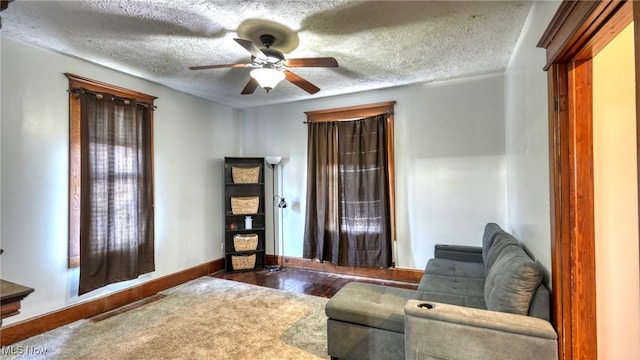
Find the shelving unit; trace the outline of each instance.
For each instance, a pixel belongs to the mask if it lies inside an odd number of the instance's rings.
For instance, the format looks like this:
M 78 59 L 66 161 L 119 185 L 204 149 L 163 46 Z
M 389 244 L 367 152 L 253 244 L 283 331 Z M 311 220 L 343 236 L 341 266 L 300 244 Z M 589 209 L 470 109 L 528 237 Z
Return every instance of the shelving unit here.
M 224 206 L 225 222 L 224 232 L 225 266 L 227 272 L 260 270 L 265 268 L 266 261 L 265 242 L 265 232 L 266 228 L 265 213 L 264 157 L 224 157 Z M 232 211 L 232 198 L 241 199 L 254 198 L 258 197 L 258 207 L 256 212 L 239 214 Z M 233 173 L 233 168 L 241 168 L 246 169 L 259 167 L 257 182 L 245 183 L 234 182 Z M 255 249 L 237 251 L 234 245 L 234 235 L 250 235 L 257 234 L 258 241 Z M 245 216 L 251 216 L 253 225 L 249 230 L 245 226 Z M 254 267 L 247 267 L 247 263 L 251 264 L 254 257 L 255 261 Z

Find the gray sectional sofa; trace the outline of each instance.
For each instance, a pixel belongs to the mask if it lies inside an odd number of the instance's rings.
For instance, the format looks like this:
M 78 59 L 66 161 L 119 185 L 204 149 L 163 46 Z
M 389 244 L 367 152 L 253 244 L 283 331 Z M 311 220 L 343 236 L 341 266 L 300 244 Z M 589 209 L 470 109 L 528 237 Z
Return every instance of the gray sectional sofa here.
M 381 285 L 354 282 L 349 283 L 334 295 L 326 305 L 328 346 L 328 352 L 332 359 L 476 359 L 557 359 L 557 335 L 550 322 L 550 292 L 543 282 L 544 269 L 528 255 L 517 240 L 494 223 L 488 223 L 485 228 L 481 247 L 436 245 L 434 258 L 429 260 L 417 290 L 403 289 Z

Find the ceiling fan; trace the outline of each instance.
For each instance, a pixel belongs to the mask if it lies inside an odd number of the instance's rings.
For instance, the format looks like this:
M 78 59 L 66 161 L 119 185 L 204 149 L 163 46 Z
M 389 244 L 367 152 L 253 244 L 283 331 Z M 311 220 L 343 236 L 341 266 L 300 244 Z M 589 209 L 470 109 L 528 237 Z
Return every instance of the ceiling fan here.
M 222 64 L 214 65 L 192 66 L 188 68 L 192 70 L 198 70 L 220 68 L 249 68 L 253 69 L 250 74 L 251 78 L 242 91 L 241 94 L 245 95 L 252 94 L 259 85 L 268 92 L 276 86 L 281 80 L 285 79 L 295 85 L 311 94 L 316 93 L 321 89 L 298 75 L 290 71 L 289 68 L 302 67 L 338 67 L 338 63 L 336 59 L 332 57 L 300 58 L 290 59 L 285 59 L 284 55 L 278 50 L 271 48 L 275 40 L 274 36 L 268 34 L 260 35 L 260 40 L 264 47 L 259 49 L 252 41 L 243 39 L 235 38 L 234 40 L 244 48 L 251 53 L 251 63 L 247 64 Z

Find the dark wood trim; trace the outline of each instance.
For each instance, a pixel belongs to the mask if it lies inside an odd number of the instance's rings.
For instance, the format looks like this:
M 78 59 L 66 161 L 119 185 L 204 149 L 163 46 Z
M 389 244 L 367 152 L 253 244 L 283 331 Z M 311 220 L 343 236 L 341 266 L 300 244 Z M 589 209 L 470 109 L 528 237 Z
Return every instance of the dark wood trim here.
M 397 238 L 396 217 L 395 208 L 396 210 L 395 183 L 395 164 L 394 127 L 394 115 L 392 111 L 387 118 L 387 127 L 388 131 L 387 136 L 387 143 L 390 144 L 387 149 L 388 176 L 389 180 L 389 198 L 390 218 L 392 242 L 392 249 L 394 262 L 393 266 L 395 266 L 395 258 L 396 260 L 395 251 L 396 251 L 395 242 Z
M 98 93 L 106 92 L 119 97 L 131 99 L 152 105 L 157 97 L 73 74 L 65 73 L 69 81 L 69 195 L 68 232 L 69 236 L 68 245 L 68 268 L 80 267 L 80 223 L 81 211 L 80 207 L 81 193 L 81 152 L 80 101 L 73 90 L 81 88 Z M 153 111 L 151 115 L 151 166 L 153 175 L 154 163 L 153 124 Z M 153 193 L 154 179 L 152 175 L 151 184 Z
M 69 80 L 69 89 L 82 88 L 90 91 L 99 92 L 108 92 L 116 96 L 124 98 L 135 99 L 135 101 L 153 104 L 153 102 L 157 97 L 125 88 L 95 80 L 81 76 L 69 73 L 64 74 Z
M 219 259 L 172 274 L 165 276 L 92 300 L 80 303 L 1 328 L 0 333 L 0 346 L 5 346 L 79 320 L 89 318 L 154 295 L 159 292 L 197 278 L 215 273 L 224 269 L 224 259 Z
M 568 87 L 573 95 L 568 97 L 569 109 L 569 133 L 566 142 L 570 156 L 569 163 L 569 180 L 570 232 L 569 243 L 571 254 L 569 269 L 571 276 L 570 316 L 572 339 L 572 358 L 581 359 L 597 358 L 597 320 L 595 289 L 595 233 L 594 200 L 593 149 L 592 60 L 579 60 L 571 63 L 568 69 Z M 563 320 L 567 324 L 568 318 Z
M 277 265 L 282 265 L 282 260 L 283 256 L 279 255 L 276 255 L 266 254 L 265 259 L 265 264 L 266 266 Z
M 597 322 L 595 288 L 595 245 L 593 189 L 592 112 L 592 58 L 635 18 L 640 19 L 638 6 L 629 1 L 565 1 L 561 5 L 538 45 L 547 49 L 547 60 L 549 100 L 549 140 L 551 224 L 552 277 L 553 315 L 552 322 L 558 333 L 559 359 L 597 359 Z M 640 62 L 636 59 L 636 69 Z
M 538 43 L 537 47 L 546 49 L 547 59 L 554 59 L 556 54 L 560 51 L 561 46 L 565 45 L 565 43 L 559 43 L 560 40 L 566 40 L 570 38 L 578 25 L 574 24 L 568 25 L 569 21 L 567 20 L 572 13 L 574 18 L 579 18 L 574 14 L 585 11 L 592 11 L 588 9 L 579 10 L 574 12 L 574 7 L 580 3 L 576 1 L 563 1 L 557 10 Z M 584 4 L 582 5 L 593 6 L 597 5 L 593 3 L 590 5 Z M 549 61 L 548 65 L 552 65 L 553 61 Z M 560 31 L 562 27 L 564 30 Z M 566 34 L 562 34 L 564 31 Z
M 606 1 L 564 1 L 560 6 L 550 24 L 537 45 L 547 50 L 547 63 L 544 69 L 548 70 L 552 63 L 566 62 L 577 58 L 577 54 L 581 53 L 581 59 L 586 59 L 586 54 L 596 54 L 607 42 L 592 42 L 596 35 L 602 36 L 606 33 L 601 31 L 604 25 L 610 22 L 612 16 L 620 16 L 619 10 L 628 5 L 625 1 L 610 0 Z M 626 18 L 623 16 L 614 22 Z M 594 46 L 600 46 L 599 50 Z
M 552 277 L 552 322 L 558 333 L 559 359 L 572 359 L 572 349 L 571 345 L 572 333 L 572 328 L 569 323 L 565 324 L 564 318 L 571 319 L 571 305 L 572 287 L 570 266 L 571 262 L 571 246 L 564 243 L 562 239 L 570 239 L 571 235 L 570 183 L 569 152 L 562 148 L 567 142 L 569 131 L 567 95 L 568 87 L 566 64 L 553 64 L 548 72 L 549 90 L 549 150 L 550 172 L 551 242 Z
M 81 121 L 80 108 L 80 102 L 77 96 L 69 91 L 69 190 L 68 230 L 69 234 L 68 245 L 68 268 L 80 267 L 80 221 L 81 215 L 80 210 L 81 188 L 81 138 L 80 125 Z M 72 88 L 71 80 L 68 88 Z
M 321 262 L 316 259 L 306 259 L 294 257 L 286 257 L 267 255 L 267 264 L 279 264 L 284 267 L 302 269 L 323 272 L 364 277 L 376 279 L 398 281 L 418 284 L 424 273 L 420 270 L 415 269 L 395 268 L 368 268 L 337 266 L 328 262 Z
M 305 112 L 308 122 L 314 122 L 337 121 L 354 119 L 379 115 L 386 113 L 393 113 L 395 101 L 387 101 L 389 102 L 384 102 L 353 106 Z
M 592 34 L 581 48 L 575 50 L 578 51 L 573 58 L 576 60 L 590 60 L 596 55 L 612 40 L 633 21 L 632 1 L 626 1 L 622 2 L 615 2 L 606 9 L 612 12 L 602 15 L 598 18 L 603 18 L 596 33 Z

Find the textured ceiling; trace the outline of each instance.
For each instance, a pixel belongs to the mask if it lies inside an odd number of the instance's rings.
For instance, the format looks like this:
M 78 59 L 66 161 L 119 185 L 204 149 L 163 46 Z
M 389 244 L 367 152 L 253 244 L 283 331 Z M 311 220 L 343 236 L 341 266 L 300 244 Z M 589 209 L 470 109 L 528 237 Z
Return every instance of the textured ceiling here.
M 181 91 L 239 108 L 294 101 L 408 84 L 456 78 L 502 71 L 507 65 L 531 5 L 530 1 L 396 1 L 286 0 L 275 1 L 139 0 L 114 1 L 100 0 L 44 1 L 16 0 L 2 14 L 2 36 L 53 50 L 159 83 Z M 285 80 L 269 93 L 259 88 L 251 95 L 239 95 L 249 78 L 249 69 L 229 68 L 192 71 L 188 66 L 250 62 L 250 54 L 232 39 L 238 37 L 250 37 L 266 29 L 271 30 L 277 37 L 273 47 L 282 50 L 287 58 L 332 56 L 338 60 L 339 68 L 294 68 L 294 72 L 323 89 L 312 96 Z

